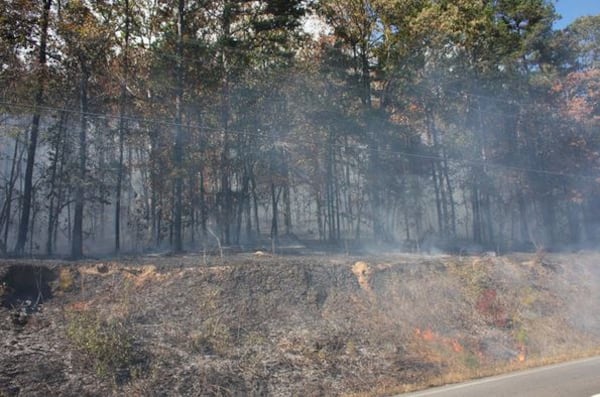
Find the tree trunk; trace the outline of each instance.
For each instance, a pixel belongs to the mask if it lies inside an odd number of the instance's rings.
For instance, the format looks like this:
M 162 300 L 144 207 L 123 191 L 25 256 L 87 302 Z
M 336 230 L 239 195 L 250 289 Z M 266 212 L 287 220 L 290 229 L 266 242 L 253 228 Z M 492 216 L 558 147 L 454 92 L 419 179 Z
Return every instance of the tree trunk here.
M 46 55 L 50 9 L 52 0 L 44 0 L 44 5 L 41 23 L 41 33 L 38 60 L 39 65 L 38 76 L 35 98 L 35 112 L 33 117 L 28 149 L 25 175 L 21 217 L 19 225 L 17 242 L 15 248 L 16 255 L 22 255 L 24 251 L 28 230 L 33 188 L 33 173 L 38 139 L 40 119 L 40 107 L 43 103 L 45 81 L 46 77 Z
M 454 192 L 452 184 L 449 175 L 449 168 L 446 150 L 442 146 L 443 164 L 443 176 L 445 180 L 447 188 L 447 194 L 449 202 L 450 208 L 450 228 L 451 236 L 453 239 L 456 235 L 456 212 L 454 198 Z
M 335 237 L 336 241 L 341 241 L 341 215 L 340 206 L 341 208 L 340 201 L 340 190 L 338 174 L 336 157 L 334 151 L 333 156 L 333 168 L 334 182 L 333 180 L 334 197 L 335 219 L 336 230 Z
M 250 179 L 251 185 L 252 194 L 253 202 L 253 208 L 254 218 L 256 237 L 258 240 L 260 237 L 260 224 L 258 206 L 259 205 L 258 196 L 256 189 L 257 189 L 256 178 L 252 169 L 251 171 Z
M 545 192 L 542 196 L 540 200 L 540 205 L 542 214 L 543 228 L 543 233 L 544 239 L 543 243 L 545 248 L 552 248 L 556 243 L 556 233 L 555 229 L 556 225 L 556 216 L 555 211 L 557 207 L 555 200 L 551 192 Z
M 353 205 L 351 184 L 350 173 L 351 165 L 350 158 L 348 158 L 349 148 L 348 137 L 347 134 L 344 138 L 344 151 L 347 158 L 345 164 L 344 169 L 346 201 L 347 223 L 347 228 L 350 234 L 354 229 L 354 212 Z
M 20 165 L 24 151 L 19 151 L 19 140 L 15 138 L 14 151 L 11 164 L 11 169 L 9 179 L 6 188 L 6 196 L 0 217 L 1 222 L 0 223 L 4 225 L 4 233 L 2 247 L 2 251 L 6 252 L 8 244 L 8 237 L 10 226 L 11 214 L 14 186 L 19 176 Z
M 245 202 L 245 206 L 244 208 L 246 220 L 246 237 L 250 242 L 254 242 L 255 238 L 253 235 L 253 231 L 252 226 L 253 225 L 251 208 L 252 198 L 250 190 L 250 177 L 248 174 L 248 181 L 249 185 L 247 195 Z
M 207 211 L 206 197 L 205 187 L 204 170 L 200 168 L 200 202 L 201 224 L 202 236 L 203 240 L 206 236 L 207 230 L 207 220 L 208 216 Z
M 495 243 L 494 224 L 492 216 L 492 205 L 491 196 L 487 191 L 482 201 L 483 207 L 483 212 L 485 216 L 485 222 L 486 230 L 485 242 L 491 245 Z
M 279 194 L 275 191 L 277 190 L 274 183 L 272 181 L 271 186 L 272 210 L 272 214 L 271 231 L 270 235 L 272 241 L 277 241 L 278 237 L 278 198 Z
M 290 178 L 286 160 L 284 159 L 284 176 L 285 184 L 283 188 L 284 219 L 284 223 L 285 231 L 286 235 L 292 235 L 292 214 L 291 197 Z
M 441 203 L 440 188 L 438 184 L 438 179 L 436 170 L 435 161 L 431 161 L 431 171 L 432 179 L 434 186 L 435 198 L 438 227 L 438 232 L 442 233 L 443 229 L 443 219 Z
M 62 147 L 61 158 L 59 162 L 59 169 L 58 173 L 59 177 L 58 185 L 57 202 L 54 221 L 53 236 L 53 244 L 55 251 L 57 246 L 58 236 L 59 218 L 62 211 L 66 206 L 69 212 L 69 207 L 70 200 L 65 203 L 63 201 L 68 192 L 66 184 L 64 183 L 64 179 L 66 176 L 64 170 L 66 164 L 67 150 L 66 143 L 63 143 Z M 69 226 L 68 230 L 70 235 L 71 228 Z M 64 132 L 66 135 L 66 126 Z
M 57 222 L 58 214 L 58 210 L 61 204 L 60 201 L 56 202 L 58 198 L 57 185 L 57 180 L 59 176 L 59 161 L 62 164 L 64 150 L 63 139 L 63 135 L 66 129 L 65 125 L 67 117 L 67 112 L 62 112 L 61 115 L 56 141 L 53 146 L 54 158 L 53 156 L 51 167 L 50 186 L 48 210 L 48 221 L 46 245 L 46 253 L 49 257 L 53 252 L 53 246 L 55 225 Z
M 128 58 L 129 48 L 130 24 L 130 17 L 129 0 L 125 0 L 125 15 L 124 38 L 123 61 L 123 65 L 119 109 L 119 158 L 116 189 L 115 196 L 115 254 L 118 255 L 121 249 L 121 241 L 120 237 L 121 227 L 121 206 L 122 186 L 124 170 L 124 144 L 126 129 L 126 122 L 125 118 L 127 113 L 127 84 L 129 72 L 129 62 Z
M 31 217 L 29 229 L 30 233 L 29 246 L 29 256 L 32 256 L 34 250 L 37 246 L 37 244 L 33 242 L 35 241 L 34 237 L 35 229 L 35 221 L 37 214 L 38 210 L 38 206 L 36 205 L 35 201 L 33 201 L 31 207 L 32 207 L 31 212 Z M 35 194 L 35 188 L 35 186 L 33 190 L 34 190 L 33 194 Z
M 176 108 L 175 123 L 175 143 L 174 147 L 175 189 L 174 193 L 175 197 L 174 209 L 173 234 L 172 248 L 174 252 L 183 252 L 182 224 L 183 208 L 183 130 L 182 122 L 183 103 L 183 47 L 184 25 L 185 0 L 178 0 L 177 25 L 177 43 L 176 66 L 176 93 L 175 104 Z
M 243 220 L 244 210 L 246 206 L 246 203 L 249 199 L 249 178 L 246 171 L 242 178 L 242 189 L 239 193 L 238 198 L 236 219 L 236 245 L 237 243 L 239 246 L 240 240 Z
M 316 209 L 316 214 L 319 237 L 319 240 L 322 241 L 325 239 L 325 231 L 324 227 L 323 214 L 321 193 L 322 192 L 318 191 L 315 193 Z
M 86 180 L 87 141 L 87 119 L 88 107 L 87 88 L 89 76 L 86 66 L 81 64 L 80 91 L 80 121 L 79 140 L 78 163 L 78 179 L 75 188 L 75 205 L 73 219 L 73 229 L 71 251 L 71 257 L 75 259 L 83 257 L 83 221 L 84 199 L 84 187 Z
M 473 241 L 478 244 L 482 244 L 482 227 L 481 204 L 479 194 L 479 190 L 476 185 L 476 181 L 472 181 L 471 192 L 472 223 Z
M 328 139 L 327 156 L 326 186 L 326 201 L 327 217 L 326 215 L 327 223 L 328 239 L 331 243 L 336 240 L 336 222 L 335 213 L 334 180 L 333 167 L 334 169 L 333 140 L 333 134 L 330 132 Z

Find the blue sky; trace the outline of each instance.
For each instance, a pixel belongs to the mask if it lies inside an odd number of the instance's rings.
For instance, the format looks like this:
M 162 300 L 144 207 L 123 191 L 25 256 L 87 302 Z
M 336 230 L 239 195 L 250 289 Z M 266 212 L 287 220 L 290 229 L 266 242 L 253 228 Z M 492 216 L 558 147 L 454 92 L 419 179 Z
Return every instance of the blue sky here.
M 558 0 L 555 5 L 556 10 L 558 14 L 562 15 L 563 18 L 555 23 L 554 26 L 557 29 L 561 29 L 567 26 L 577 18 L 577 17 L 585 15 L 596 15 L 600 14 L 600 0 Z

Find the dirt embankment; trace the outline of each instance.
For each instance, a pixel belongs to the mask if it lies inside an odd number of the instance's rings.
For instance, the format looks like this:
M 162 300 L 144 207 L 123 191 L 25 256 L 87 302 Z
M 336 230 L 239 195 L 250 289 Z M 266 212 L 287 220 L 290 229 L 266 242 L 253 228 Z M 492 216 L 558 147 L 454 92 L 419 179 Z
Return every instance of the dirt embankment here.
M 102 396 L 109 395 L 138 396 L 264 396 L 385 395 L 423 387 L 593 352 L 600 348 L 600 270 L 598 253 L 548 256 L 520 255 L 501 257 L 425 257 L 401 255 L 366 258 L 308 256 L 296 257 L 241 254 L 222 259 L 195 257 L 147 258 L 108 262 L 64 263 L 56 262 L 4 263 L 0 268 L 1 289 L 0 396 Z

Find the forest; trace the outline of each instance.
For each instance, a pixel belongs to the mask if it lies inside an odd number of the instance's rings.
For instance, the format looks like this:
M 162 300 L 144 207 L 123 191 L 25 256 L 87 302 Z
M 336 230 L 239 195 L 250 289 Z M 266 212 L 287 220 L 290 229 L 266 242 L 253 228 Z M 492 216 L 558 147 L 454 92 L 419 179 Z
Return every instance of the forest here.
M 68 256 L 74 258 L 103 254 L 200 251 L 214 246 L 247 247 L 299 238 L 338 247 L 378 243 L 413 251 L 424 248 L 455 249 L 468 246 L 505 251 L 597 247 L 600 240 L 600 16 L 582 17 L 562 30 L 552 27 L 558 17 L 552 1 L 542 0 L 65 0 L 0 0 L 0 252 L 12 256 Z

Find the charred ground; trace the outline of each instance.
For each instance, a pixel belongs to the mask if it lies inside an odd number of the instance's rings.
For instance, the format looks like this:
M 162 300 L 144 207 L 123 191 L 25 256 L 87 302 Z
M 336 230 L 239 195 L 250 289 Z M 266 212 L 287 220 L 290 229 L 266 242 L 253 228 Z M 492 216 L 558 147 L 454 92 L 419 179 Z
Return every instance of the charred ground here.
M 569 254 L 519 254 L 498 257 L 390 255 L 362 257 L 328 255 L 274 256 L 263 254 L 239 254 L 222 257 L 187 256 L 130 258 L 117 261 L 90 261 L 75 263 L 56 261 L 6 261 L 0 268 L 1 289 L 0 395 L 78 395 L 135 395 L 146 396 L 195 395 L 384 395 L 597 352 L 600 345 L 600 314 L 596 309 L 600 294 L 600 255 L 595 253 Z

